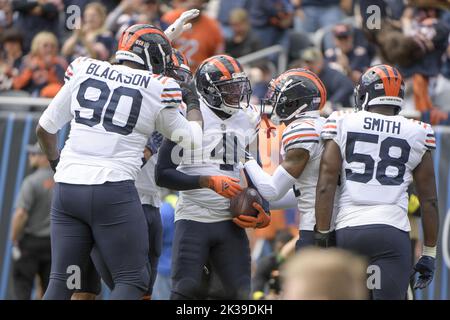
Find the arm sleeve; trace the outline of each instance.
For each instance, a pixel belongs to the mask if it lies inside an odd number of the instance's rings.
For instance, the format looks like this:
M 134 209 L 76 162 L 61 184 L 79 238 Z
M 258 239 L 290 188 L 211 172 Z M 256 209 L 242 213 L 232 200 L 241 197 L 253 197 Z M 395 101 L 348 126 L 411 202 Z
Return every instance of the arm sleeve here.
M 30 212 L 30 210 L 33 204 L 34 200 L 34 196 L 33 187 L 31 181 L 27 177 L 23 182 L 20 191 L 16 204 L 16 208 L 20 208 L 24 209 L 28 212 Z
M 245 165 L 245 169 L 248 175 L 258 191 L 262 197 L 269 201 L 273 201 L 281 199 L 288 191 L 295 184 L 296 178 L 292 177 L 280 164 L 275 171 L 272 176 L 263 171 L 263 169 L 259 166 L 255 160 L 249 160 Z
M 71 107 L 71 92 L 69 83 L 67 83 L 63 86 L 39 119 L 39 125 L 49 133 L 54 134 L 64 126 L 68 122 L 73 118 L 70 107 Z
M 295 195 L 293 188 L 292 188 L 280 199 L 275 201 L 271 201 L 270 204 L 270 209 L 277 210 L 283 209 L 287 209 L 297 207 L 298 201 Z
M 174 190 L 180 190 L 178 191 L 197 189 L 201 188 L 199 182 L 200 176 L 194 176 L 188 175 L 177 170 L 178 163 L 176 163 L 172 160 L 177 157 L 171 155 L 178 151 L 178 156 L 182 150 L 173 142 L 167 139 L 165 139 L 160 147 L 158 159 L 155 169 L 155 181 L 158 186 Z
M 258 145 L 259 147 L 259 137 L 257 134 L 255 141 L 257 147 L 256 154 L 256 159 L 258 166 L 262 167 L 261 166 L 261 163 L 259 150 Z M 247 171 L 246 171 L 244 167 L 244 172 L 248 185 L 248 186 L 253 188 L 258 189 L 253 182 Z M 270 211 L 270 207 L 269 203 L 264 196 L 263 198 L 262 196 L 262 206 L 266 213 Z

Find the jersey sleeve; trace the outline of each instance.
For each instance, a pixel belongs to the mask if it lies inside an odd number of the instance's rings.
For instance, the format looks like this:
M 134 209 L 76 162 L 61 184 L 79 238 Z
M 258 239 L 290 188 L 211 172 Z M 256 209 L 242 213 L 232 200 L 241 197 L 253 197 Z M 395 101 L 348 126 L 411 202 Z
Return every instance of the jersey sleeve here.
M 39 120 L 39 125 L 49 133 L 54 134 L 64 126 L 68 122 L 72 120 L 73 116 L 70 109 L 71 105 L 71 90 L 68 82 L 62 87 L 41 116 Z
M 66 70 L 64 75 L 64 79 L 65 83 L 70 83 L 70 81 L 74 78 L 77 73 L 78 70 L 80 69 L 84 62 L 85 62 L 90 58 L 84 57 L 78 57 L 70 63 Z
M 285 153 L 286 152 L 292 149 L 297 149 L 299 148 L 307 150 L 311 154 L 317 147 L 319 143 L 320 136 L 315 127 L 313 122 L 306 121 L 301 123 L 293 123 L 288 126 L 284 131 L 282 138 L 282 147 Z
M 431 126 L 432 125 L 426 124 L 425 123 L 425 128 L 426 134 L 424 143 L 425 151 L 432 150 L 436 149 L 436 143 L 434 131 Z
M 321 138 L 324 140 L 334 140 L 337 136 L 338 125 L 339 115 L 337 112 L 333 112 L 328 118 L 322 128 L 321 134 Z
M 166 78 L 161 79 L 162 87 L 160 98 L 161 104 L 163 108 L 166 107 L 181 108 L 182 98 L 182 92 L 180 87 L 174 79 L 165 77 Z

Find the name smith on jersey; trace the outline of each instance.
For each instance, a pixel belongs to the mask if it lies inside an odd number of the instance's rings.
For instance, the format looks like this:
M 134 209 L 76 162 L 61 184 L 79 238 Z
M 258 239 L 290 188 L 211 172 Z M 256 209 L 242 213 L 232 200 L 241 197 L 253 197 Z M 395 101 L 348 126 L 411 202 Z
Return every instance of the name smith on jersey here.
M 381 132 L 383 131 L 387 133 L 398 134 L 400 134 L 400 131 L 401 123 L 398 121 L 382 119 L 369 117 L 365 117 L 364 119 L 364 123 L 363 127 L 364 129 L 376 131 Z

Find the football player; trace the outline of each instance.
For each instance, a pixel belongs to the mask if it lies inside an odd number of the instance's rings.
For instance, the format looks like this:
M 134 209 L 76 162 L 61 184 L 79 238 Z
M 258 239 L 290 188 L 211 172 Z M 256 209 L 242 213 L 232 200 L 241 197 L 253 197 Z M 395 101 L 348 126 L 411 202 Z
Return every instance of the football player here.
M 200 96 L 200 108 L 203 118 L 204 133 L 203 147 L 190 153 L 183 152 L 178 170 L 176 155 L 185 150 L 174 149 L 174 144 L 165 140 L 160 150 L 156 171 L 156 181 L 158 185 L 177 190 L 181 190 L 175 213 L 175 230 L 172 261 L 172 290 L 171 299 L 195 299 L 204 295 L 201 282 L 205 265 L 209 262 L 220 279 L 223 298 L 236 299 L 248 299 L 250 291 L 250 249 L 245 227 L 262 228 L 270 224 L 270 216 L 263 207 L 256 203 L 252 205 L 260 212 L 253 222 L 243 226 L 233 223 L 230 211 L 230 201 L 227 194 L 219 195 L 202 187 L 202 175 L 226 175 L 237 181 L 240 175 L 239 161 L 251 144 L 256 141 L 260 118 L 259 113 L 249 104 L 251 88 L 248 78 L 237 60 L 227 55 L 218 55 L 205 60 L 196 71 L 195 78 L 196 87 Z
M 316 240 L 319 245 L 326 246 L 329 235 L 331 215 L 338 180 L 340 180 L 340 194 L 338 198 L 338 211 L 335 224 L 337 246 L 353 251 L 368 257 L 379 283 L 371 289 L 372 299 L 405 299 L 411 270 L 411 252 L 409 235 L 410 227 L 407 215 L 408 201 L 407 189 L 414 178 L 422 210 L 422 219 L 424 235 L 424 245 L 422 255 L 414 269 L 420 274 L 414 288 L 425 288 L 432 280 L 435 267 L 436 245 L 438 233 L 438 210 L 435 180 L 431 150 L 435 148 L 435 138 L 431 125 L 399 116 L 403 104 L 405 86 L 401 75 L 398 70 L 388 65 L 377 65 L 367 70 L 362 76 L 355 90 L 355 102 L 358 112 L 345 114 L 336 111 L 328 119 L 322 131 L 322 138 L 326 140 L 321 162 L 316 197 Z
M 54 170 L 56 182 L 52 210 L 52 268 L 49 286 L 44 296 L 45 299 L 69 299 L 75 287 L 66 283 L 70 271 L 85 266 L 93 245 L 97 246 L 113 278 L 114 284 L 110 299 L 139 299 L 147 291 L 150 277 L 148 265 L 148 239 L 145 219 L 134 182 L 142 164 L 142 157 L 145 144 L 151 133 L 156 130 L 166 137 L 181 143 L 188 149 L 201 142 L 193 137 L 201 133 L 201 127 L 195 122 L 189 122 L 177 111 L 181 101 L 181 89 L 174 79 L 163 76 L 173 50 L 169 38 L 159 29 L 150 25 L 139 24 L 129 27 L 121 37 L 116 55 L 117 65 L 112 65 L 107 62 L 84 58 L 79 58 L 70 65 L 65 74 L 66 83 L 40 118 L 37 130 L 38 139 Z M 60 155 L 56 142 L 57 131 L 70 121 L 71 125 L 69 137 Z
M 322 82 L 317 75 L 308 70 L 299 68 L 286 71 L 272 81 L 269 86 L 268 97 L 265 106 L 272 105 L 271 120 L 277 123 L 283 121 L 287 126 L 282 134 L 282 148 L 281 153 L 283 160 L 271 176 L 263 170 L 254 159 L 245 163 L 245 170 L 263 198 L 270 202 L 271 208 L 278 207 L 291 207 L 297 205 L 301 215 L 299 230 L 300 235 L 296 245 L 297 249 L 314 244 L 314 236 L 315 214 L 314 210 L 315 198 L 315 189 L 318 177 L 318 172 L 323 146 L 319 136 L 326 119 L 320 117 L 319 112 L 326 102 L 326 90 Z M 251 220 L 251 217 L 241 216 L 236 219 L 241 224 L 240 220 Z

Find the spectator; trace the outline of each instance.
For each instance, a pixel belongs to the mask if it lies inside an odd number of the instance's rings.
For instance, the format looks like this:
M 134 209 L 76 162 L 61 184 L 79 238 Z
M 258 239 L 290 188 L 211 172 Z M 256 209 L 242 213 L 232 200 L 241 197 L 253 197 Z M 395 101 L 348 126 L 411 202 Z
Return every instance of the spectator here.
M 80 29 L 75 29 L 71 37 L 67 39 L 62 48 L 62 54 L 71 61 L 80 56 L 85 56 L 101 60 L 109 60 L 115 47 L 115 42 L 111 33 L 104 28 L 106 16 L 106 8 L 100 3 L 94 2 L 87 5 L 83 13 L 83 22 Z
M 238 8 L 242 9 L 248 12 L 250 7 L 250 0 L 223 0 L 219 2 L 219 6 L 217 15 L 217 19 L 220 23 L 222 28 L 223 35 L 226 40 L 230 39 L 233 35 L 233 31 L 230 25 L 230 18 L 231 12 Z
M 11 238 L 13 245 L 13 253 L 14 259 L 13 272 L 14 292 L 17 299 L 22 300 L 30 300 L 35 278 L 38 274 L 44 293 L 48 285 L 51 265 L 50 222 L 50 210 L 52 194 L 52 190 L 54 183 L 53 178 L 53 174 L 46 156 L 41 150 L 38 143 L 28 148 L 29 154 L 29 162 L 31 167 L 36 168 L 35 172 L 26 177 L 22 184 L 12 222 L 12 227 Z
M 294 257 L 286 262 L 285 268 L 282 270 L 283 284 L 283 298 L 287 300 L 360 300 L 368 298 L 368 291 L 366 285 L 366 270 L 367 264 L 365 260 L 349 252 L 337 248 L 329 249 L 305 248 Z
M 11 4 L 9 0 L 0 0 L 0 33 L 2 33 L 7 29 L 11 27 L 13 23 L 13 13 Z
M 32 41 L 37 34 L 43 31 L 53 32 L 59 38 L 59 17 L 58 6 L 63 4 L 58 0 L 12 0 L 13 10 L 19 13 L 18 18 L 14 25 L 20 30 L 25 31 L 24 36 L 24 52 L 27 53 L 30 51 Z
M 298 31 L 303 31 L 309 33 L 313 33 L 320 29 L 328 26 L 332 26 L 338 23 L 343 19 L 344 15 L 341 9 L 340 4 L 341 0 L 291 0 L 297 10 L 296 15 L 294 28 Z
M 224 43 L 219 23 L 215 20 L 207 16 L 202 11 L 198 17 L 191 21 L 192 25 L 192 29 L 185 32 L 177 39 L 173 41 L 173 45 L 183 53 L 191 63 L 191 68 L 194 72 L 200 64 L 206 59 L 222 52 L 224 48 Z M 185 10 L 196 9 L 202 10 L 205 2 L 204 0 L 186 0 L 180 3 L 180 8 L 171 11 L 162 16 L 162 22 L 167 26 L 173 23 Z
M 279 274 L 279 266 L 283 263 L 283 259 L 280 254 L 280 252 L 284 245 L 290 241 L 293 237 L 289 230 L 285 229 L 286 230 L 279 230 L 275 237 L 273 247 L 273 252 L 269 255 L 262 257 L 256 266 L 256 270 L 252 281 L 253 295 L 253 300 L 259 300 L 264 298 L 272 300 L 278 297 L 280 291 Z
M 329 61 L 336 62 L 342 69 L 352 80 L 356 84 L 358 82 L 361 75 L 370 65 L 372 59 L 368 43 L 360 37 L 355 36 L 356 31 L 350 25 L 344 24 L 338 24 L 333 29 L 334 38 L 335 44 L 335 48 L 330 48 L 325 51 L 325 58 Z
M 174 223 L 174 212 L 177 200 L 177 196 L 173 194 L 169 194 L 165 199 L 160 209 L 163 228 L 163 239 L 161 255 L 159 261 L 156 280 L 154 286 L 152 298 L 154 300 L 167 300 L 170 298 L 171 286 L 171 258 L 172 244 L 175 224 Z
M 41 32 L 35 36 L 33 40 L 30 53 L 24 57 L 20 70 L 20 74 L 13 78 L 13 88 L 16 90 L 25 90 L 35 96 L 50 97 L 54 97 L 64 83 L 64 74 L 67 64 L 64 58 L 58 55 L 58 42 L 54 34 L 47 32 Z
M 232 11 L 230 15 L 229 24 L 233 31 L 233 36 L 226 41 L 225 47 L 225 51 L 230 55 L 235 58 L 243 56 L 259 50 L 262 48 L 261 44 L 258 38 L 251 31 L 247 13 L 244 9 L 239 8 Z
M 15 29 L 8 29 L 3 32 L 0 40 L 1 46 L 3 49 L 0 56 L 0 91 L 5 90 L 9 90 L 12 85 L 12 81 L 13 77 L 18 75 L 23 56 L 23 52 L 22 48 L 23 38 L 22 33 Z
M 318 75 L 325 85 L 327 92 L 327 104 L 332 104 L 329 106 L 332 110 L 336 110 L 339 107 L 352 107 L 353 83 L 348 77 L 341 72 L 330 67 L 329 63 L 325 61 L 320 50 L 313 48 L 309 48 L 304 51 L 301 56 L 301 60 L 294 63 L 292 67 L 306 67 Z
M 289 47 L 289 29 L 292 25 L 293 19 L 293 8 L 291 4 L 288 0 L 251 0 L 250 15 L 250 19 L 253 30 L 262 42 L 263 47 L 268 47 L 276 44 L 280 44 L 287 48 Z
M 106 28 L 114 33 L 117 40 L 118 40 L 123 31 L 131 25 L 138 23 L 142 23 L 151 24 L 160 27 L 160 7 L 159 0 L 122 0 L 118 6 L 109 14 L 106 20 Z

